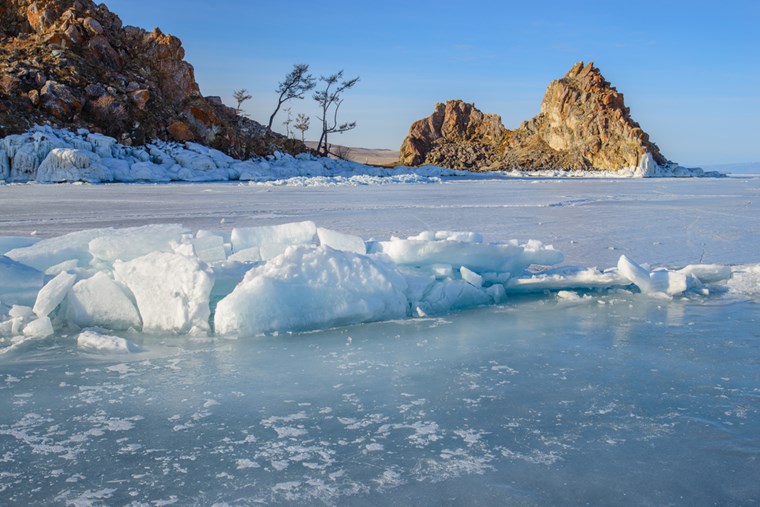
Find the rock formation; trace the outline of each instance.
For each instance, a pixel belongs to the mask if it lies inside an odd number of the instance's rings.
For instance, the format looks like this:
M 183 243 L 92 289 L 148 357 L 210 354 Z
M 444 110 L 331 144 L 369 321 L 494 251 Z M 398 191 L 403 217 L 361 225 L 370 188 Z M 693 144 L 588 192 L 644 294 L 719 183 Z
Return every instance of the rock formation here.
M 432 164 L 459 169 L 492 170 L 515 169 L 529 170 L 548 169 L 581 170 L 615 170 L 639 166 L 647 152 L 658 165 L 669 164 L 656 145 L 649 141 L 648 135 L 631 118 L 621 94 L 605 80 L 599 70 L 590 63 L 579 62 L 561 79 L 550 83 L 541 106 L 540 114 L 513 130 L 505 129 L 498 116 L 483 114 L 472 105 L 456 100 L 437 105 L 434 115 L 414 123 L 401 148 L 401 162 L 406 165 Z
M 303 150 L 302 144 L 272 133 L 257 123 L 237 115 L 234 109 L 224 106 L 219 98 L 202 96 L 191 65 L 184 60 L 184 51 L 180 40 L 157 29 L 151 32 L 131 26 L 122 26 L 122 21 L 103 4 L 97 5 L 90 0 L 4 0 L 0 5 L 0 137 L 26 130 L 34 124 L 49 124 L 60 127 L 83 128 L 115 137 L 124 144 L 142 144 L 155 138 L 182 141 L 198 141 L 239 157 L 270 153 L 275 150 L 298 151 Z

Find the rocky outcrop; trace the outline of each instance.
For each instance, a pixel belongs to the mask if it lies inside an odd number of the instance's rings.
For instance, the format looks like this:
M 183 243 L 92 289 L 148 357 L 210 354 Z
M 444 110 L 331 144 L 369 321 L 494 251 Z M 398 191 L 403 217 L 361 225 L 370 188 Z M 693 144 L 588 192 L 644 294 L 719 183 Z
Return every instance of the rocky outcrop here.
M 573 66 L 565 77 L 549 84 L 538 115 L 514 130 L 504 128 L 498 116 L 481 113 L 472 105 L 459 100 L 436 105 L 436 111 L 429 117 L 414 123 L 401 148 L 401 162 L 406 165 L 432 164 L 459 169 L 492 170 L 518 169 L 527 170 L 550 169 L 581 170 L 615 170 L 639 166 L 647 153 L 659 166 L 669 163 L 648 136 L 632 118 L 621 94 L 605 80 L 599 70 L 590 63 L 585 65 L 581 62 Z
M 409 135 L 405 140 L 400 150 L 401 161 L 407 165 L 418 165 L 429 163 L 446 167 L 469 168 L 477 168 L 489 163 L 488 157 L 492 154 L 492 147 L 502 139 L 506 131 L 498 115 L 484 114 L 473 105 L 456 100 L 444 103 L 437 103 L 435 112 L 429 117 L 418 121 L 411 126 Z
M 97 5 L 90 0 L 4 0 L 0 7 L 0 136 L 24 131 L 36 124 L 50 124 L 57 127 L 84 128 L 109 135 L 126 144 L 141 144 L 153 139 L 202 142 L 238 157 L 270 153 L 276 150 L 296 152 L 304 149 L 300 143 L 272 133 L 257 123 L 237 115 L 234 109 L 224 106 L 219 98 L 203 97 L 195 79 L 193 67 L 184 60 L 184 50 L 180 40 L 157 29 L 149 32 L 137 27 L 127 26 L 103 4 Z

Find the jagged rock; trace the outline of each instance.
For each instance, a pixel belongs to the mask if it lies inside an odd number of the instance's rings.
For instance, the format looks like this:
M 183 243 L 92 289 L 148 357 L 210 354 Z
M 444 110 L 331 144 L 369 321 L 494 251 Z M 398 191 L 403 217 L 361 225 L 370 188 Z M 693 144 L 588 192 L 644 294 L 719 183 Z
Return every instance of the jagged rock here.
M 472 105 L 458 100 L 436 105 L 436 110 L 430 117 L 414 123 L 401 148 L 401 161 L 407 165 L 433 164 L 458 169 L 492 170 L 513 169 L 617 170 L 639 166 L 648 153 L 658 165 L 666 165 L 668 161 L 637 123 L 633 121 L 620 93 L 605 80 L 599 70 L 590 63 L 578 62 L 562 79 L 550 82 L 537 116 L 511 131 L 504 128 L 498 116 L 483 114 Z
M 280 151 L 295 153 L 306 150 L 303 144 L 273 133 L 254 121 L 239 117 L 234 109 L 204 98 L 195 79 L 193 67 L 184 60 L 185 53 L 180 40 L 157 29 L 150 32 L 131 26 L 123 27 L 120 19 L 103 4 L 97 5 L 91 0 L 3 0 L 0 4 L 0 137 L 25 131 L 37 123 L 73 129 L 82 128 L 107 134 L 132 146 L 153 139 L 177 139 L 203 142 L 236 157 L 243 158 Z

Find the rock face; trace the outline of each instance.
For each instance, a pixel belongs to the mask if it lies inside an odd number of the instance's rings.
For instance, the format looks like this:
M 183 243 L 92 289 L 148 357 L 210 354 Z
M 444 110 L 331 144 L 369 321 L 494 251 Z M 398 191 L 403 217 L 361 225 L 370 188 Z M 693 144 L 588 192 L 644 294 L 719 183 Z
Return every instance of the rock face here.
M 590 63 L 579 62 L 561 79 L 550 83 L 537 116 L 511 131 L 504 128 L 498 116 L 483 114 L 472 105 L 456 100 L 437 105 L 432 116 L 414 123 L 401 148 L 401 162 L 406 165 L 432 164 L 459 169 L 492 170 L 518 169 L 527 170 L 550 169 L 579 170 L 615 170 L 638 166 L 647 153 L 659 166 L 669 163 L 648 136 L 631 117 L 621 94 L 605 80 L 599 70 Z
M 120 19 L 103 4 L 97 5 L 90 0 L 4 0 L 0 6 L 0 137 L 26 130 L 33 125 L 48 123 L 56 127 L 83 128 L 115 137 L 124 144 L 141 144 L 154 138 L 182 141 L 194 140 L 217 148 L 239 158 L 268 153 L 278 149 L 292 152 L 303 151 L 302 144 L 272 133 L 260 124 L 237 115 L 234 109 L 224 106 L 218 98 L 202 96 L 191 65 L 184 60 L 184 51 L 180 40 L 157 29 L 151 32 L 131 26 L 123 27 Z

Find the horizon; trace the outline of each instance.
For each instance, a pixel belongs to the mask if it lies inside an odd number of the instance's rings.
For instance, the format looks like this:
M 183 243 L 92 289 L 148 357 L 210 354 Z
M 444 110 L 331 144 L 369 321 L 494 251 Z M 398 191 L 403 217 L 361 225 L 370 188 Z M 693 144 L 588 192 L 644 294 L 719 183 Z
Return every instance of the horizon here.
M 496 2 L 481 2 L 464 11 L 452 3 L 420 3 L 386 2 L 382 6 L 333 1 L 317 10 L 305 1 L 292 2 L 288 12 L 302 12 L 308 21 L 283 19 L 283 9 L 265 2 L 232 0 L 218 7 L 195 1 L 166 0 L 158 4 L 140 0 L 109 0 L 106 5 L 127 24 L 150 30 L 156 27 L 181 39 L 204 96 L 219 95 L 227 105 L 234 105 L 233 90 L 245 88 L 254 96 L 242 108 L 251 118 L 265 125 L 276 104 L 275 88 L 295 63 L 307 63 L 315 77 L 343 70 L 346 78 L 360 76 L 358 85 L 345 93 L 339 121 L 358 121 L 357 129 L 329 139 L 335 144 L 372 149 L 398 150 L 412 123 L 431 114 L 436 103 L 456 98 L 473 103 L 483 112 L 499 114 L 506 128 L 513 129 L 537 114 L 547 85 L 563 76 L 577 61 L 594 62 L 609 83 L 623 93 L 632 116 L 669 159 L 687 166 L 760 162 L 755 118 L 760 117 L 760 70 L 755 63 L 760 41 L 753 31 L 760 16 L 760 5 L 747 2 L 731 2 L 719 11 L 706 2 L 645 3 L 637 6 L 637 12 L 657 12 L 657 18 L 632 17 L 625 7 L 607 6 L 598 10 L 591 1 L 570 7 L 554 1 L 538 6 L 505 6 Z M 310 96 L 283 106 L 312 117 L 312 128 L 305 138 L 313 140 L 317 121 L 313 101 Z M 282 110 L 273 123 L 274 131 L 284 132 Z

